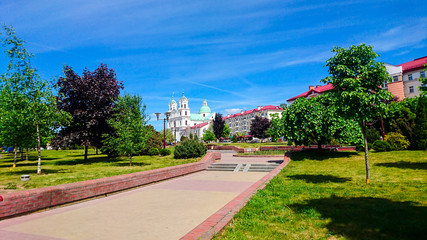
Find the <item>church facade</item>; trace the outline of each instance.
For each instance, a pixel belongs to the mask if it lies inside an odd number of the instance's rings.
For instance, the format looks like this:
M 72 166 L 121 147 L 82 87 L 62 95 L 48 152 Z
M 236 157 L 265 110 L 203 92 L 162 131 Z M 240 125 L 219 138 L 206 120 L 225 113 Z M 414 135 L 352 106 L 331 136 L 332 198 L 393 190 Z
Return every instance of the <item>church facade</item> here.
M 206 100 L 204 100 L 201 107 L 197 113 L 191 113 L 189 102 L 188 98 L 186 98 L 184 92 L 179 100 L 179 104 L 175 101 L 173 95 L 171 102 L 170 100 L 169 105 L 168 111 L 170 114 L 168 122 L 168 127 L 172 132 L 176 141 L 180 141 L 182 136 L 189 137 L 190 133 L 192 133 L 192 127 L 197 126 L 211 122 L 215 117 L 215 112 L 212 112 L 208 105 Z

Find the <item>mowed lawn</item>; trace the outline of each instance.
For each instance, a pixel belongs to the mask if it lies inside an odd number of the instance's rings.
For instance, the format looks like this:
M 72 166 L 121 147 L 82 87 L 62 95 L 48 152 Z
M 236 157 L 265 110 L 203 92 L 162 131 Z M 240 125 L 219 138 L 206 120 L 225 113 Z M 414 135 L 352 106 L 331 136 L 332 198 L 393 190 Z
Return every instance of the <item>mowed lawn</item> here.
M 29 160 L 18 160 L 16 168 L 12 168 L 13 158 L 13 154 L 2 154 L 0 161 L 0 194 L 15 191 L 56 185 L 81 181 L 100 178 L 124 174 L 161 168 L 199 161 L 202 158 L 184 159 L 174 159 L 172 154 L 168 156 L 135 156 L 132 158 L 133 166 L 129 166 L 129 157 L 109 158 L 104 154 L 95 155 L 95 150 L 89 149 L 88 161 L 84 162 L 84 150 L 48 150 L 42 151 L 42 175 L 37 175 L 37 152 L 30 152 Z M 28 181 L 20 181 L 20 175 L 29 174 L 32 179 Z
M 347 152 L 325 153 L 312 152 L 308 153 L 294 153 L 292 160 L 287 167 L 268 184 L 264 190 L 258 192 L 235 217 L 230 224 L 216 239 L 370 239 L 427 239 L 427 151 L 395 151 L 382 153 L 370 152 L 371 180 L 369 185 L 365 185 L 365 175 L 364 154 Z

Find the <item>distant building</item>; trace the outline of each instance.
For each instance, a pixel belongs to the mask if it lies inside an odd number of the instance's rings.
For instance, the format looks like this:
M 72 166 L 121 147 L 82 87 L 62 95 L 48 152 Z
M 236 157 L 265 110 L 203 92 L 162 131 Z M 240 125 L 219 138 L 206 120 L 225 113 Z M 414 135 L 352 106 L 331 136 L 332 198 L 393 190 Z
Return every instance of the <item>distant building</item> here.
M 420 94 L 419 87 L 422 83 L 418 79 L 426 76 L 425 69 L 424 65 L 427 64 L 427 56 L 408 62 L 397 65 L 385 64 L 387 71 L 392 78 L 391 82 L 385 82 L 383 85 L 383 89 L 386 89 L 390 92 L 400 100 L 407 98 L 412 98 Z
M 288 99 L 287 101 L 288 105 L 292 104 L 295 100 L 301 97 L 308 98 L 314 97 L 322 94 L 333 89 L 333 88 L 332 84 L 328 84 L 323 86 L 317 85 L 316 87 L 312 86 L 309 86 L 309 90 L 305 92 L 294 97 Z
M 424 65 L 427 64 L 427 56 L 408 62 L 397 65 L 384 64 L 388 73 L 392 79 L 391 82 L 385 82 L 382 87 L 382 88 L 387 90 L 395 96 L 400 100 L 407 98 L 412 98 L 420 94 L 419 87 L 422 83 L 418 79 L 426 77 L 425 69 Z M 322 94 L 333 89 L 332 84 L 328 84 L 323 86 L 317 85 L 316 87 L 312 86 L 309 86 L 309 90 L 301 94 L 294 97 L 288 99 L 287 101 L 289 105 L 293 103 L 296 99 L 302 97 L 309 98 L 317 96 Z
M 283 112 L 283 108 L 276 106 L 269 105 L 264 107 L 260 106 L 254 109 L 246 111 L 242 111 L 239 113 L 233 114 L 229 114 L 222 118 L 226 121 L 224 122 L 230 127 L 231 133 L 229 134 L 233 135 L 245 133 L 249 135 L 251 122 L 256 116 L 267 118 L 271 121 L 271 114 L 278 113 L 280 117 L 282 112 Z
M 215 116 L 215 112 L 211 112 L 206 100 L 204 100 L 202 106 L 197 113 L 191 113 L 189 104 L 189 100 L 185 97 L 184 92 L 179 100 L 179 106 L 172 96 L 172 100 L 168 104 L 169 107 L 168 111 L 170 115 L 167 128 L 171 130 L 174 135 L 174 138 L 179 142 L 182 136 L 188 137 L 191 132 L 191 127 L 200 124 L 207 123 L 213 120 Z

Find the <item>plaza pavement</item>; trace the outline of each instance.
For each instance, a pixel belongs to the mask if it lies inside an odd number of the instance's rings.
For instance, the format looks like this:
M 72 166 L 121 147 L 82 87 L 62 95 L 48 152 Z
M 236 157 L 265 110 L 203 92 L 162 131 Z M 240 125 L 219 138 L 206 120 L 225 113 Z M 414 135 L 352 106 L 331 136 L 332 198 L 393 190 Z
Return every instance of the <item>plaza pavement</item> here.
M 138 188 L 106 197 L 57 208 L 28 215 L 0 221 L 0 239 L 16 240 L 29 239 L 33 240 L 46 239 L 166 239 L 179 239 L 197 226 L 267 174 L 266 172 L 252 172 L 242 173 L 210 171 L 203 171 L 192 174 Z M 221 162 L 230 163 L 274 163 L 284 159 L 276 158 L 253 159 L 247 158 L 234 158 L 231 153 L 223 153 Z

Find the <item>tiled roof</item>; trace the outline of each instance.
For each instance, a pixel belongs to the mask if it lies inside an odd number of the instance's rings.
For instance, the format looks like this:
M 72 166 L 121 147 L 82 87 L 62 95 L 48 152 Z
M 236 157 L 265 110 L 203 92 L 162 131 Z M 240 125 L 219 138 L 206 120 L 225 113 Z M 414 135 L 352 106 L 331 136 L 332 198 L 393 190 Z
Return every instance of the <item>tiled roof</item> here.
M 306 97 L 313 93 L 322 93 L 333 89 L 333 85 L 329 83 L 326 85 L 314 88 L 296 96 L 289 99 L 286 101 L 292 101 L 297 99 L 298 98 L 302 97 Z
M 238 113 L 223 117 L 223 120 L 230 118 L 231 118 L 235 117 L 249 114 L 255 112 L 259 112 L 265 110 L 282 110 L 284 109 L 279 106 L 268 105 L 263 107 L 259 110 L 257 109 L 259 108 L 251 109 L 253 110 L 244 111 L 242 115 L 241 111 L 240 113 Z
M 192 126 L 191 125 L 191 129 L 201 128 L 209 124 L 211 122 L 207 122 L 199 124 Z
M 410 71 L 418 69 L 424 68 L 424 65 L 427 64 L 427 56 L 423 57 L 422 57 L 409 62 L 403 63 L 396 66 L 402 66 L 402 70 L 404 73 Z

